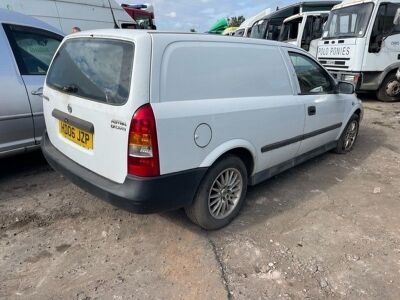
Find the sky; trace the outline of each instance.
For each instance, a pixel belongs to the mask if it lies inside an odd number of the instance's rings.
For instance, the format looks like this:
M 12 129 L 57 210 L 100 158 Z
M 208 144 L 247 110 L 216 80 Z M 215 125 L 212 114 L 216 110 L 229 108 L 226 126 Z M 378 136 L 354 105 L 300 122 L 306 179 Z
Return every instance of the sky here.
M 243 15 L 246 19 L 265 9 L 270 8 L 274 11 L 277 6 L 282 7 L 299 1 L 289 0 L 240 0 L 236 1 L 228 0 L 145 0 L 142 2 L 152 3 L 154 7 L 157 29 L 162 30 L 169 30 L 188 31 L 192 28 L 199 32 L 205 32 L 214 23 L 220 18 Z M 140 3 L 140 1 L 122 0 L 122 2 Z

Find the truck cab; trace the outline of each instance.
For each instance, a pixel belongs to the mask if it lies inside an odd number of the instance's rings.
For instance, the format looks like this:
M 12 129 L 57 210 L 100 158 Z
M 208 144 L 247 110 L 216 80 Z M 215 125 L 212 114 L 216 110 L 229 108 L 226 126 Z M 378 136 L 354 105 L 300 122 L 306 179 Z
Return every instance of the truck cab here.
M 282 27 L 280 32 L 279 41 L 287 42 L 302 48 L 309 52 L 312 55 L 316 57 L 318 44 L 318 40 L 321 38 L 323 30 L 323 25 L 327 20 L 329 15 L 329 11 L 317 11 L 315 12 L 309 12 L 297 14 L 290 17 L 284 20 Z
M 326 67 L 336 79 L 350 82 L 354 84 L 357 92 L 375 92 L 379 100 L 386 101 L 395 101 L 400 99 L 400 83 L 395 75 L 400 65 L 400 28 L 399 23 L 400 9 L 400 0 L 394 0 L 390 1 L 376 0 L 361 1 L 357 0 L 348 0 L 334 7 L 331 11 L 323 33 L 322 39 L 318 44 L 318 51 L 317 56 L 320 63 Z
M 341 2 L 338 1 L 305 1 L 307 2 L 302 2 L 278 9 L 270 14 L 259 20 L 253 25 L 250 37 L 271 40 L 278 40 L 287 41 L 291 40 L 292 44 L 296 39 L 296 45 L 300 46 L 303 44 L 304 48 L 308 51 L 311 41 L 297 41 L 297 36 L 301 39 L 303 38 L 303 32 L 307 30 L 309 26 L 317 25 L 320 21 L 316 19 L 314 21 L 311 16 L 318 17 L 318 16 L 327 15 L 333 6 Z M 310 33 L 306 33 L 308 39 Z M 308 14 L 310 14 L 310 18 L 308 20 Z

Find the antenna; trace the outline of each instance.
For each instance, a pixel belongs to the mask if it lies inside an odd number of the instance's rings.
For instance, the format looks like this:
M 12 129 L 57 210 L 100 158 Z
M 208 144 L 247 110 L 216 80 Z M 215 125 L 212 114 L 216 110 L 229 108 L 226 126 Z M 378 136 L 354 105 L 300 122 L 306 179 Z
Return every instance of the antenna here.
M 117 29 L 119 28 L 118 24 L 117 24 L 113 10 L 111 4 L 110 0 L 108 0 L 109 5 L 111 12 L 114 24 L 114 28 Z

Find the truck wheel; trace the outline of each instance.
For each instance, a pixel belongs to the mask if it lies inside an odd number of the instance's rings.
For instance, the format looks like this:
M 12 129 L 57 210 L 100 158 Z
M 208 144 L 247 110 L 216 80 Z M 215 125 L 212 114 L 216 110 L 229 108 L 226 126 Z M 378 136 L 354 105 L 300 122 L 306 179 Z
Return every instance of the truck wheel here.
M 358 135 L 359 129 L 359 116 L 355 114 L 350 118 L 350 119 L 339 140 L 337 146 L 334 151 L 339 154 L 344 154 L 349 152 L 352 150 Z
M 246 167 L 241 159 L 234 155 L 230 155 L 216 163 L 209 169 L 200 185 L 197 193 L 193 202 L 190 206 L 185 208 L 187 216 L 195 223 L 207 230 L 213 230 L 221 228 L 230 223 L 238 214 L 242 206 L 246 196 L 247 188 L 247 172 Z
M 382 101 L 387 102 L 391 102 L 400 100 L 400 81 L 396 78 L 396 73 L 392 73 L 387 75 L 385 79 L 382 83 L 381 86 L 377 92 L 377 98 Z

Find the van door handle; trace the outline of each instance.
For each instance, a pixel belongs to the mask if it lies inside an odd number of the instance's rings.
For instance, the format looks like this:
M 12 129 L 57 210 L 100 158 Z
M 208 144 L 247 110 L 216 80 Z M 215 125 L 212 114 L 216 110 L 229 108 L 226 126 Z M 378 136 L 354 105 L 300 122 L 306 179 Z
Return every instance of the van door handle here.
M 43 96 L 43 87 L 38 88 L 37 90 L 33 91 L 31 91 L 31 94 L 34 95 L 39 96 Z
M 309 115 L 311 116 L 316 114 L 316 107 L 314 106 L 309 106 L 308 109 L 308 115 Z

